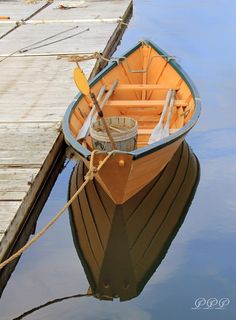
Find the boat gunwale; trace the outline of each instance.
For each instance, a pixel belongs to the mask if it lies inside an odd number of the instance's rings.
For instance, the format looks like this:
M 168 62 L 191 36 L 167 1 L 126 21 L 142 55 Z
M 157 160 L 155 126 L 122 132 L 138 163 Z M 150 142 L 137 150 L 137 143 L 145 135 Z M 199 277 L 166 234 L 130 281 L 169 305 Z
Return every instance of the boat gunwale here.
M 138 159 L 157 151 L 163 148 L 180 139 L 188 133 L 193 127 L 197 121 L 200 115 L 201 109 L 201 102 L 198 91 L 194 84 L 190 78 L 180 65 L 172 58 L 168 58 L 169 57 L 167 53 L 159 47 L 149 40 L 142 40 L 135 46 L 130 50 L 123 55 L 123 57 L 127 57 L 139 48 L 144 43 L 151 46 L 156 52 L 162 56 L 167 58 L 168 62 L 173 68 L 181 77 L 185 82 L 189 89 L 193 97 L 195 105 L 194 112 L 190 120 L 181 128 L 174 133 L 163 139 L 154 143 L 135 150 L 134 151 L 126 152 L 118 150 L 117 152 L 120 154 L 124 154 L 131 155 L 134 160 Z M 83 96 L 81 93 L 78 93 L 68 107 L 64 116 L 63 122 L 62 126 L 65 140 L 70 147 L 81 156 L 85 158 L 89 159 L 91 155 L 90 151 L 82 146 L 72 135 L 69 126 L 71 116 L 73 111 L 76 107 Z M 114 61 L 108 64 L 104 69 L 95 76 L 89 84 L 91 88 L 106 74 L 111 70 L 117 66 L 120 62 Z

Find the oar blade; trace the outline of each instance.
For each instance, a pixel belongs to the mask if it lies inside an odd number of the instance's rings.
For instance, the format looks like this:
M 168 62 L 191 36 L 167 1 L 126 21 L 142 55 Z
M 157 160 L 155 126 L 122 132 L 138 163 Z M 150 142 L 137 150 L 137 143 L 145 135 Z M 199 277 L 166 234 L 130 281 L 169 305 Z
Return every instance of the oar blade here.
M 175 99 L 175 95 L 176 93 L 173 89 L 172 97 L 171 95 L 170 108 L 168 114 L 166 123 L 164 127 L 163 134 L 163 138 L 169 136 L 170 132 L 169 130 L 170 128 L 170 123 L 173 110 Z
M 159 122 L 153 130 L 149 139 L 148 144 L 151 144 L 160 140 L 164 138 L 166 133 L 164 129 L 164 123 L 163 125 L 165 115 L 167 111 L 168 107 L 169 104 L 173 94 L 173 90 L 171 89 L 169 89 L 167 93 L 166 99 L 165 102 L 161 116 Z
M 78 67 L 77 66 L 74 70 L 74 75 L 73 73 L 74 79 L 74 80 L 78 89 L 80 90 L 80 92 L 86 96 L 88 96 L 90 92 L 89 84 L 87 79 L 83 71 Z

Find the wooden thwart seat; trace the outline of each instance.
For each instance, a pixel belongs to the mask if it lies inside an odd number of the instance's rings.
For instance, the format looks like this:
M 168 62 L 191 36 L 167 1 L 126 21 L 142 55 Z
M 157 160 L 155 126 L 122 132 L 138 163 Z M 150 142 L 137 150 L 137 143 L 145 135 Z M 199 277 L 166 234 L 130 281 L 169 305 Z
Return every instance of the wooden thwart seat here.
M 138 135 L 150 135 L 152 133 L 153 129 L 149 128 L 151 129 L 138 129 Z M 179 130 L 178 128 L 173 128 L 169 130 L 170 132 L 170 134 L 172 134 Z
M 108 100 L 106 104 L 107 106 L 116 107 L 124 106 L 127 107 L 148 107 L 163 106 L 165 102 L 165 100 Z M 186 101 L 182 100 L 175 100 L 175 102 L 174 106 L 179 107 L 185 107 L 189 104 Z
M 157 84 L 119 84 L 116 89 L 116 91 L 121 91 L 132 90 L 136 91 L 141 90 L 152 90 L 161 89 L 166 90 L 170 89 L 170 87 L 168 86 Z M 171 88 L 172 89 L 176 91 L 180 88 L 176 86 Z M 111 86 L 111 85 L 110 83 L 108 86 L 108 90 Z

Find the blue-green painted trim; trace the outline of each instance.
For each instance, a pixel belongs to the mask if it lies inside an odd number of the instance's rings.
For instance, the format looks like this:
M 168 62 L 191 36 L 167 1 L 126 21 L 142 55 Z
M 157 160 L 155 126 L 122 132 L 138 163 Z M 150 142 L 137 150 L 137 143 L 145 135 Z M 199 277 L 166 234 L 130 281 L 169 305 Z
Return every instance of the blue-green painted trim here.
M 134 159 L 141 158 L 158 150 L 163 148 L 186 135 L 196 123 L 200 115 L 201 109 L 201 104 L 199 95 L 197 90 L 195 86 L 192 81 L 186 73 L 177 62 L 170 58 L 169 64 L 178 72 L 189 88 L 193 96 L 195 103 L 195 110 L 193 115 L 186 125 L 179 130 L 175 133 L 151 145 L 148 145 L 142 148 L 140 148 L 131 152 L 119 152 L 132 155 Z M 78 94 L 73 100 L 69 106 L 65 114 L 63 121 L 63 130 L 65 139 L 68 145 L 73 148 L 75 152 L 79 153 L 82 157 L 89 158 L 91 154 L 91 152 L 85 148 L 78 142 L 74 138 L 71 133 L 69 127 L 70 118 L 73 110 L 81 99 L 83 95 Z M 168 54 L 153 43 L 148 40 L 144 40 L 139 42 L 136 46 L 127 52 L 123 57 L 127 57 L 141 46 L 143 42 L 148 44 L 161 55 L 168 57 Z M 107 73 L 112 69 L 117 66 L 117 62 L 110 62 L 108 66 L 101 71 L 90 83 L 90 88 L 98 81 Z

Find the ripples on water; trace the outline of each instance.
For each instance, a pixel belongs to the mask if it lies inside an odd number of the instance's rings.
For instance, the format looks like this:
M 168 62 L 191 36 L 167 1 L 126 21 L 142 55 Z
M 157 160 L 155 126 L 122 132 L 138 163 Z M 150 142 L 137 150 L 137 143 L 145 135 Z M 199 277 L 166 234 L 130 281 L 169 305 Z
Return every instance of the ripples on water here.
M 175 55 L 182 66 L 194 81 L 201 95 L 203 110 L 198 124 L 189 134 L 187 140 L 200 161 L 201 169 L 201 177 L 195 197 L 182 226 L 157 270 L 152 276 L 139 296 L 126 302 L 121 302 L 117 299 L 112 302 L 102 301 L 92 297 L 78 297 L 77 294 L 86 293 L 89 285 L 84 269 L 79 260 L 73 243 L 68 215 L 64 215 L 50 231 L 35 245 L 22 256 L 3 293 L 0 302 L 0 320 L 13 319 L 30 310 L 35 311 L 25 316 L 29 319 L 168 319 L 234 319 L 236 312 L 235 302 L 236 296 L 236 263 L 234 258 L 236 241 L 236 201 L 235 197 L 236 163 L 235 89 L 236 69 L 235 59 L 236 49 L 234 42 L 236 26 L 236 4 L 232 1 L 179 1 L 135 1 L 134 17 L 116 53 L 117 57 L 141 39 L 150 38 L 170 54 Z M 66 201 L 69 178 L 74 164 L 70 163 L 59 177 L 37 223 L 37 230 L 41 229 L 63 205 Z M 195 300 L 200 297 L 205 299 L 214 298 L 227 298 L 231 300 L 224 310 L 214 309 L 203 309 L 207 304 L 197 310 L 193 310 Z M 37 311 L 31 309 L 44 304 L 48 301 L 53 302 Z M 54 299 L 74 296 L 59 302 Z

